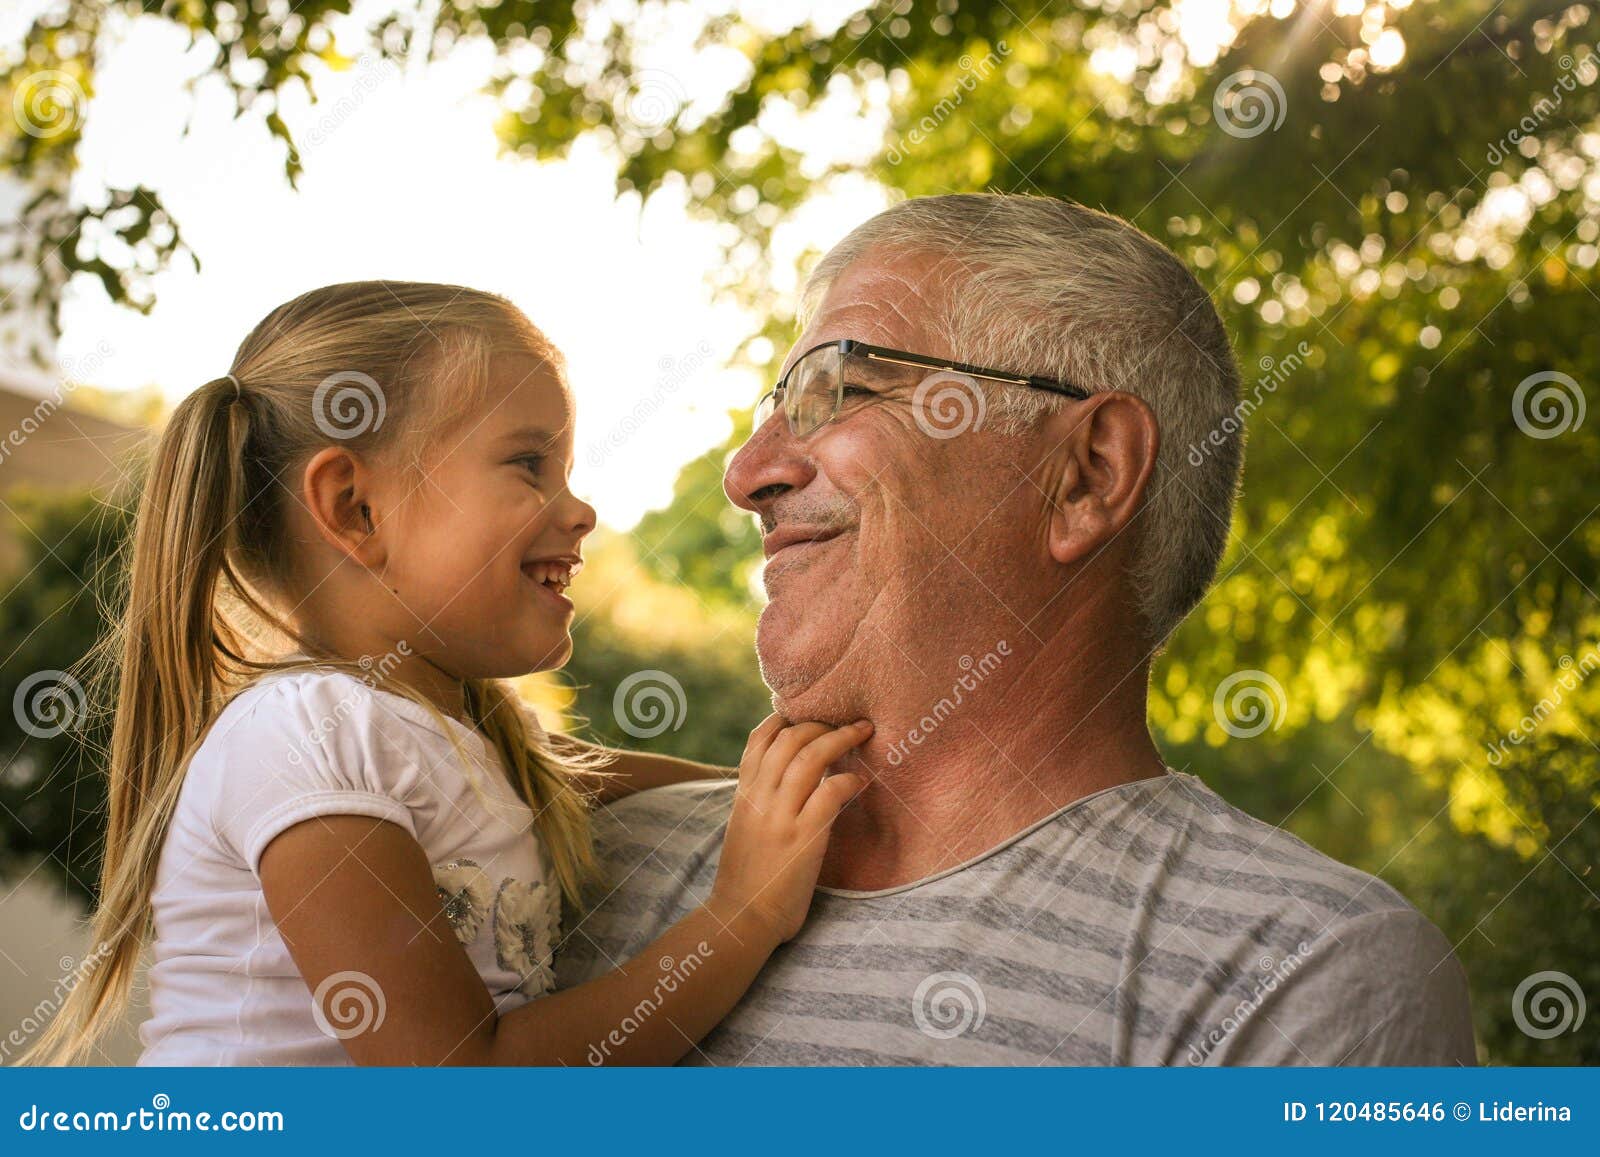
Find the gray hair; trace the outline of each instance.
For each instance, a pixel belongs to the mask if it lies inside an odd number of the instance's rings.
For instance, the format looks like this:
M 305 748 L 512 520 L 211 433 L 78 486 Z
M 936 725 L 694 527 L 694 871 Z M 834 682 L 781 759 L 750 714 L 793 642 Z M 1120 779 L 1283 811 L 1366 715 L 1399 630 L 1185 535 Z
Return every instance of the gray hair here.
M 1092 391 L 1120 390 L 1143 399 L 1156 415 L 1162 438 L 1156 469 L 1135 525 L 1143 521 L 1130 577 L 1153 644 L 1160 646 L 1209 589 L 1226 545 L 1244 452 L 1237 417 L 1240 377 L 1223 324 L 1204 289 L 1171 251 L 1124 220 L 1068 202 L 1041 196 L 961 194 L 908 199 L 860 225 L 823 258 L 804 287 L 801 318 L 812 316 L 837 276 L 869 251 L 947 257 L 961 268 L 960 281 L 934 297 L 932 324 L 948 337 L 952 357 L 1004 371 L 1062 379 Z M 1069 403 L 1059 395 L 998 385 L 984 398 L 988 421 L 1001 432 L 1016 432 Z M 1200 462 L 1182 460 L 1186 447 L 1206 446 Z

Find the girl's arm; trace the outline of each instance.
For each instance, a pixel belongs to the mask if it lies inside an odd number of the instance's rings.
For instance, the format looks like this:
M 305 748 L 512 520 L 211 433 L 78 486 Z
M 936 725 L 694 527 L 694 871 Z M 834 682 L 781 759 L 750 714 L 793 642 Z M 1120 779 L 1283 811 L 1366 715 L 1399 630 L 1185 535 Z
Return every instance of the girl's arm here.
M 715 884 L 707 900 L 630 961 L 593 982 L 537 999 L 501 1016 L 487 990 L 443 913 L 426 854 L 398 825 L 363 817 L 340 816 L 308 820 L 278 835 L 261 857 L 260 878 L 269 908 L 302 976 L 353 1060 L 365 1064 L 555 1065 L 672 1063 L 688 1051 L 737 1003 L 774 947 L 796 934 L 806 913 L 833 819 L 864 783 L 856 774 L 825 776 L 829 766 L 870 735 L 870 724 L 833 730 L 814 722 L 789 728 L 772 716 L 753 732 L 739 771 L 740 782 Z M 349 1023 L 353 997 L 365 1023 Z
M 686 781 L 725 779 L 734 777 L 736 769 L 701 763 L 665 755 L 608 748 L 567 735 L 551 734 L 552 743 L 580 753 L 605 753 L 614 759 L 604 768 L 604 776 L 594 794 L 597 803 L 605 804 L 635 792 Z

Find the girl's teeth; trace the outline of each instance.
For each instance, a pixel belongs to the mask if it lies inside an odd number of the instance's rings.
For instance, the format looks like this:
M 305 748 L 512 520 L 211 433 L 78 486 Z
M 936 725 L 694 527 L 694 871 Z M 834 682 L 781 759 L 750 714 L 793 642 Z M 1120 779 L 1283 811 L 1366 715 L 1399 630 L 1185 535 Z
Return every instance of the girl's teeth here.
M 535 563 L 528 568 L 529 576 L 535 581 L 548 586 L 560 593 L 570 585 L 570 580 L 576 572 L 576 567 L 569 569 L 561 564 Z

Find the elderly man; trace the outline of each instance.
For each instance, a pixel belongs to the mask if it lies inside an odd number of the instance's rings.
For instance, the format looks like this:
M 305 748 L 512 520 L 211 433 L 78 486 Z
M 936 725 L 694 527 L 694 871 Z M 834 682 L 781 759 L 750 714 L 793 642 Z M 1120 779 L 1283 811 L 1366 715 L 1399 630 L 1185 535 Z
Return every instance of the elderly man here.
M 774 956 L 741 1004 L 687 1059 L 710 1064 L 1472 1064 L 1475 1058 L 1465 979 L 1447 941 L 1392 888 L 1231 807 L 1196 778 L 1167 768 L 1146 727 L 1146 687 L 1153 654 L 1208 589 L 1226 541 L 1242 454 L 1233 419 L 1239 378 L 1222 324 L 1202 288 L 1170 252 L 1123 221 L 1051 198 L 963 195 L 908 200 L 863 224 L 822 260 L 806 289 L 806 325 L 751 436 L 726 469 L 727 496 L 761 519 L 767 563 L 757 649 L 777 712 L 792 720 L 872 720 L 876 731 L 859 756 L 871 783 L 835 824 L 808 924 Z M 599 826 L 609 880 L 567 938 L 558 961 L 563 983 L 577 983 L 633 955 L 709 892 L 734 787 L 724 782 L 663 787 L 614 804 Z M 1179 456 L 1191 444 L 1209 447 L 1198 466 Z

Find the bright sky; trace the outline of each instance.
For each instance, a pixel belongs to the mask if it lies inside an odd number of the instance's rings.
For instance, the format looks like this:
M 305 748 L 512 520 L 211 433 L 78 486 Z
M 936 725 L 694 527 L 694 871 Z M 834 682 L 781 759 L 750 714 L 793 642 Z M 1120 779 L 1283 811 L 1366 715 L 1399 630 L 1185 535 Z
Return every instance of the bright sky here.
M 282 113 L 302 140 L 305 170 L 297 193 L 284 180 L 281 147 L 269 139 L 258 117 L 231 118 L 232 100 L 219 80 L 203 77 L 190 96 L 183 85 L 206 70 L 205 52 L 186 53 L 184 36 L 158 21 L 142 20 L 127 28 L 117 49 L 105 54 L 84 126 L 78 196 L 109 184 L 157 188 L 203 263 L 198 275 L 185 260 L 157 279 L 157 307 L 149 317 L 111 305 L 97 284 L 74 284 L 64 305 L 58 363 L 96 385 L 117 390 L 155 383 L 174 399 L 226 370 L 238 341 L 273 306 L 317 284 L 374 277 L 445 281 L 493 290 L 512 298 L 567 354 L 580 409 L 574 487 L 593 500 L 605 522 L 623 529 L 668 499 L 679 466 L 728 436 L 727 409 L 753 403 L 762 383 L 723 364 L 758 325 L 737 306 L 715 302 L 704 277 L 721 255 L 712 227 L 689 221 L 683 197 L 614 200 L 614 164 L 592 144 L 581 144 L 568 162 L 542 164 L 502 157 L 492 130 L 497 104 L 478 93 L 491 69 L 487 46 L 468 47 L 423 70 L 368 61 L 319 82 L 317 106 L 286 105 Z M 864 183 L 805 214 L 784 247 L 796 253 L 807 243 L 825 248 L 886 203 L 882 191 Z M 29 13 L 13 9 L 0 18 L 0 38 L 20 42 Z

